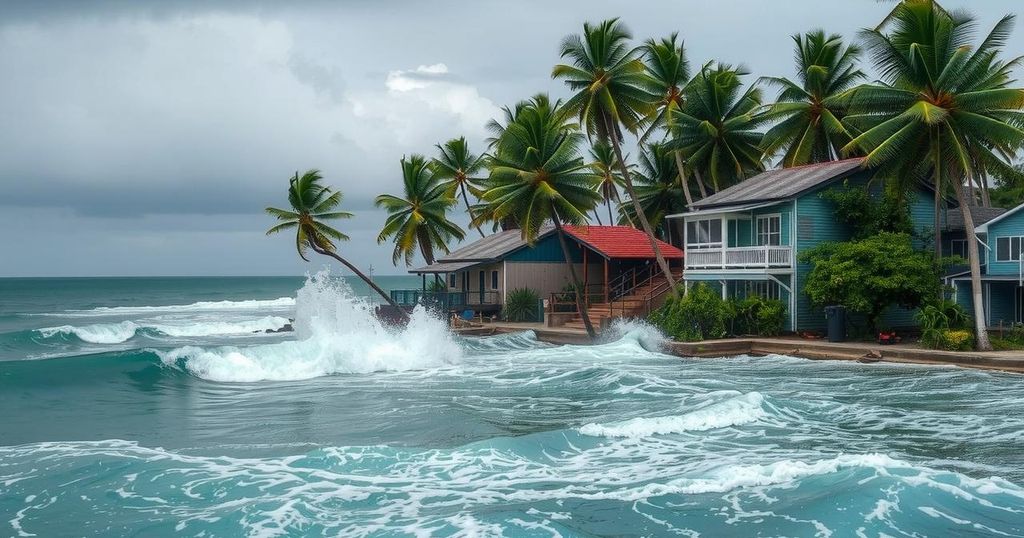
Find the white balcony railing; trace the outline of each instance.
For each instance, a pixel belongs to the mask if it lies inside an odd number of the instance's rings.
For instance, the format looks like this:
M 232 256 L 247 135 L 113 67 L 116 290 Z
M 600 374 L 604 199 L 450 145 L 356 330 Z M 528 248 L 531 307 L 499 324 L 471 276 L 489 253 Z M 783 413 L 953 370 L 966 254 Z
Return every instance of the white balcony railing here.
M 793 266 L 792 248 L 788 246 L 769 246 L 738 247 L 713 249 L 701 249 L 687 250 L 685 260 L 687 269 L 715 269 L 738 268 L 787 268 Z

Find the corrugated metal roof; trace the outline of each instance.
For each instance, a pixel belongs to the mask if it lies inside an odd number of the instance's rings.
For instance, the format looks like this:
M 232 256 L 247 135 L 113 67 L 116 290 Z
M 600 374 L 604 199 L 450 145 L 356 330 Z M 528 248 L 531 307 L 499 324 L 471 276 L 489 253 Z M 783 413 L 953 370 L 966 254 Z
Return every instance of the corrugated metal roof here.
M 767 171 L 692 204 L 691 208 L 698 209 L 719 206 L 789 198 L 859 168 L 864 158 L 854 158 L 842 160 Z
M 447 273 L 459 271 L 471 267 L 480 263 L 480 262 L 470 261 L 472 262 L 435 262 L 434 264 L 410 270 L 409 272 L 415 274 L 424 274 Z
M 508 230 L 495 233 L 480 239 L 466 246 L 456 250 L 440 258 L 438 262 L 485 261 L 490 261 L 498 259 L 526 245 L 523 239 L 521 230 Z M 541 231 L 541 236 L 552 228 L 550 227 Z
M 564 226 L 566 232 L 593 250 L 611 259 L 653 259 L 655 255 L 647 235 L 643 231 L 627 226 Z M 684 254 L 680 249 L 657 239 L 659 250 L 664 257 L 670 259 L 682 259 Z

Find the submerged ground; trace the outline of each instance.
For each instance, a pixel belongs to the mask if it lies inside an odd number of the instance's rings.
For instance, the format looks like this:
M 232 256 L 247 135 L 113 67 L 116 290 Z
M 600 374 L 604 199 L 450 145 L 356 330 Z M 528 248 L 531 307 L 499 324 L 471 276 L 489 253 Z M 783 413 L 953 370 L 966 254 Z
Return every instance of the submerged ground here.
M 1024 437 L 1024 385 L 1020 376 L 950 368 L 806 361 L 785 357 L 685 360 L 657 353 L 658 336 L 642 326 L 623 326 L 602 345 L 555 347 L 537 342 L 530 334 L 459 340 L 421 313 L 407 330 L 395 333 L 378 326 L 343 287 L 313 280 L 293 299 L 249 283 L 232 297 L 173 307 L 154 299 L 61 308 L 59 297 L 47 314 L 7 312 L 0 334 L 0 517 L 0 535 L 297 535 L 457 534 L 488 535 L 881 536 L 1024 535 L 1024 463 L 1018 454 Z M 296 335 L 252 334 L 285 323 L 295 316 Z

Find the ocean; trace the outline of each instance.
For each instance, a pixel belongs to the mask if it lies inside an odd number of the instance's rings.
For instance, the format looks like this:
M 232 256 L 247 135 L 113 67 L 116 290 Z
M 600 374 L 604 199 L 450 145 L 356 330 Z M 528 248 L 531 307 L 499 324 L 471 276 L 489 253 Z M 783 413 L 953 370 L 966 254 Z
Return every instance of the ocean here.
M 382 327 L 370 314 L 372 297 L 362 282 L 317 275 L 309 278 L 162 278 L 0 279 L 0 536 L 958 536 L 1024 536 L 1024 384 L 1020 375 L 936 366 L 810 361 L 783 356 L 688 359 L 663 354 L 660 334 L 640 322 L 619 323 L 595 346 L 556 346 L 542 343 L 530 332 L 482 338 L 453 336 L 441 321 L 418 309 L 405 329 Z M 418 287 L 416 277 L 377 277 L 384 289 Z M 295 332 L 274 332 L 291 323 Z

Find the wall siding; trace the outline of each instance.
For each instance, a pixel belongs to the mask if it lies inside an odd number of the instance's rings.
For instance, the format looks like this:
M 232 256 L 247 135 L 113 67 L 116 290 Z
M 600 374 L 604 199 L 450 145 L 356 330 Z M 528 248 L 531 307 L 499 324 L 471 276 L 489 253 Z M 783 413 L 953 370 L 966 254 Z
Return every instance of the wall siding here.
M 534 262 L 557 263 L 564 263 L 564 256 L 556 234 L 552 234 L 539 240 L 531 247 L 523 248 L 506 256 L 506 260 L 514 262 Z M 576 242 L 571 238 L 567 236 L 566 240 L 571 255 L 574 262 L 582 262 L 582 251 Z
M 990 226 L 988 233 L 990 251 L 986 249 L 988 265 L 987 275 L 1018 275 L 1021 265 L 1016 261 L 996 261 L 996 250 L 999 237 L 1024 236 L 1024 211 L 1020 211 Z

